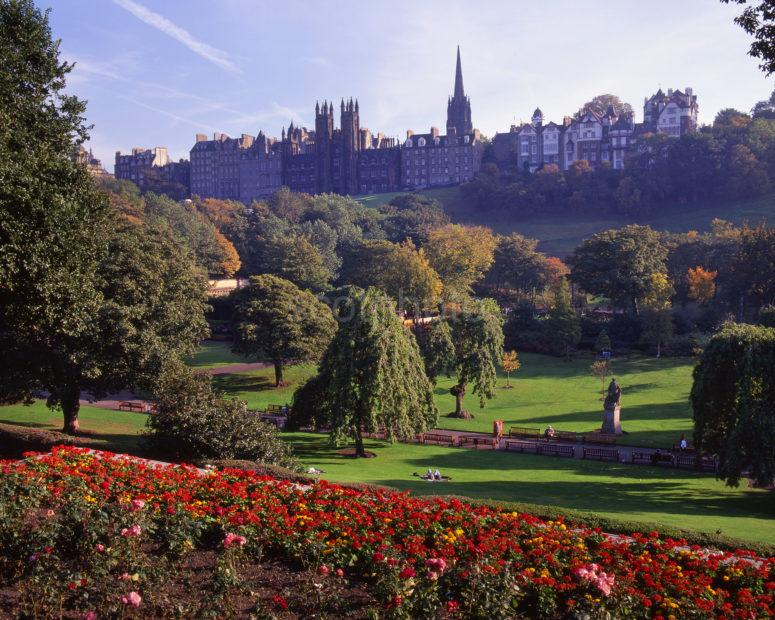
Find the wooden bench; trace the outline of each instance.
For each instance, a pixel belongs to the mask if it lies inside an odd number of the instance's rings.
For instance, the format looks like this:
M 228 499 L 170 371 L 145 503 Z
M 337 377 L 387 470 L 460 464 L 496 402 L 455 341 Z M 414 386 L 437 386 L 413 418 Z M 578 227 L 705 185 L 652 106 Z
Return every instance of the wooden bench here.
M 675 461 L 676 467 L 697 469 L 701 471 L 711 472 L 715 472 L 717 468 L 715 457 L 705 456 L 698 456 L 695 454 L 690 454 L 682 453 L 675 456 Z
M 481 445 L 493 449 L 497 449 L 499 441 L 492 437 L 465 436 L 461 436 L 459 439 L 461 446 L 466 445 L 473 445 L 475 449 Z
M 291 413 L 292 409 L 290 406 L 272 404 L 268 404 L 265 409 L 266 413 L 274 415 L 284 415 L 286 416 Z
M 452 446 L 456 446 L 456 438 L 454 435 L 450 435 L 435 433 L 424 433 L 419 436 L 420 442 L 424 444 L 432 443 L 433 444 L 443 444 Z
M 673 455 L 669 453 L 664 453 L 636 452 L 632 452 L 632 463 L 636 464 L 655 465 L 666 465 L 671 466 L 675 465 Z
M 580 435 L 579 433 L 568 431 L 563 431 L 555 430 L 553 437 L 544 435 L 544 438 L 550 441 L 575 442 L 579 439 Z
M 574 458 L 574 447 L 572 446 L 553 444 L 544 444 L 540 446 L 540 454 L 555 456 Z
M 694 453 L 695 449 L 694 448 L 690 446 L 683 450 L 680 449 L 680 445 L 677 444 L 672 446 L 672 451 L 678 453 L 678 452 L 685 453 Z
M 123 401 L 119 403 L 119 411 L 142 412 L 146 412 L 146 404 L 142 403 L 130 401 Z
M 612 445 L 616 444 L 616 436 L 597 432 L 591 432 L 583 435 L 583 441 L 588 443 L 592 443 Z
M 515 438 L 519 438 L 540 439 L 542 436 L 540 429 L 536 429 L 521 427 L 510 427 L 509 432 L 509 437 Z
M 512 450 L 524 453 L 531 453 L 538 454 L 541 446 L 540 444 L 534 441 L 530 441 L 521 439 L 505 439 L 505 446 L 507 450 Z
M 619 462 L 619 450 L 607 448 L 591 448 L 583 447 L 583 458 L 585 459 L 605 461 L 612 461 Z

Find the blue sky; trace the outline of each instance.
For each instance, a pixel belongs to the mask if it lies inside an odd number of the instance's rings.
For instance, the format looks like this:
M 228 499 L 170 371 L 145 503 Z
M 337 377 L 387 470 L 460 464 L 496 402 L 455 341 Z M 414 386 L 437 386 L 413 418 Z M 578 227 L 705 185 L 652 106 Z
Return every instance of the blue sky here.
M 446 102 L 453 85 L 455 46 L 461 46 L 465 90 L 471 99 L 474 124 L 487 135 L 507 129 L 512 122 L 528 119 L 537 105 L 549 120 L 559 121 L 597 93 L 613 92 L 636 108 L 636 121 L 641 119 L 643 98 L 659 88 L 692 86 L 698 96 L 701 122 L 711 122 L 717 110 L 730 106 L 745 110 L 768 96 L 775 83 L 759 72 L 756 61 L 746 55 L 751 40 L 732 20 L 741 7 L 710 0 L 589 0 L 438 1 L 434 0 L 283 0 L 41 0 L 41 7 L 51 7 L 51 23 L 66 59 L 78 63 L 69 81 L 71 91 L 87 100 L 94 153 L 112 170 L 115 150 L 127 151 L 134 146 L 167 146 L 174 158 L 187 157 L 197 131 L 278 135 L 290 121 L 314 127 L 314 101 L 352 96 L 360 99 L 361 125 L 396 136 L 445 124 Z

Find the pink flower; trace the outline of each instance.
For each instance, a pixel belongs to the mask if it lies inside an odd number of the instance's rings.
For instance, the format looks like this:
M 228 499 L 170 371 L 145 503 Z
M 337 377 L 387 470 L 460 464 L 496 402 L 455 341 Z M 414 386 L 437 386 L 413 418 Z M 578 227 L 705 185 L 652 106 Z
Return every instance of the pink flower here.
M 136 524 L 128 528 L 123 528 L 121 531 L 121 535 L 124 537 L 139 537 L 142 531 L 141 526 Z
M 325 576 L 329 574 L 329 568 L 325 565 L 324 564 L 319 567 L 317 571 L 320 575 Z
M 82 620 L 97 620 L 98 617 L 95 611 L 86 611 L 82 616 Z
M 45 514 L 46 517 L 48 518 L 52 518 L 56 515 L 55 514 L 54 510 L 50 509 L 48 509 Z
M 428 574 L 428 578 L 430 581 L 434 581 L 438 580 L 439 575 L 438 573 L 434 571 L 430 571 Z
M 128 573 L 124 572 L 119 577 L 120 580 L 130 580 L 131 578 L 131 577 Z
M 140 499 L 133 499 L 128 507 L 131 512 L 136 512 L 143 509 L 146 504 L 144 500 Z
M 229 548 L 233 546 L 238 546 L 240 547 L 245 545 L 247 541 L 246 537 L 236 534 L 232 533 L 228 533 L 225 535 L 224 544 L 223 542 L 225 548 Z
M 609 596 L 615 581 L 615 575 L 608 575 L 603 571 L 599 565 L 593 563 L 586 567 L 579 568 L 574 571 L 575 575 L 581 580 L 592 584 L 598 588 L 605 596 Z
M 425 565 L 431 570 L 439 573 L 443 573 L 447 566 L 446 561 L 442 558 L 430 558 L 425 561 Z
M 142 599 L 140 595 L 136 591 L 131 591 L 128 595 L 121 597 L 121 602 L 125 605 L 129 605 L 136 608 L 140 606 Z
M 343 569 L 339 568 L 336 571 L 337 578 L 338 577 L 344 577 L 344 573 Z
M 100 552 L 104 552 L 105 548 L 105 547 L 103 544 L 97 543 L 95 546 L 96 551 Z

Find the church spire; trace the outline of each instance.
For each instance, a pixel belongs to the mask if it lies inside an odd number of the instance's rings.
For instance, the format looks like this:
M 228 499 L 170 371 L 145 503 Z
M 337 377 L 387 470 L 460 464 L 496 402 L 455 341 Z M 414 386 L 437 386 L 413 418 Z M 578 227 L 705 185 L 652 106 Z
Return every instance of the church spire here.
M 456 71 L 455 75 L 454 94 L 454 98 L 465 98 L 463 83 L 461 61 L 459 44 L 457 47 Z

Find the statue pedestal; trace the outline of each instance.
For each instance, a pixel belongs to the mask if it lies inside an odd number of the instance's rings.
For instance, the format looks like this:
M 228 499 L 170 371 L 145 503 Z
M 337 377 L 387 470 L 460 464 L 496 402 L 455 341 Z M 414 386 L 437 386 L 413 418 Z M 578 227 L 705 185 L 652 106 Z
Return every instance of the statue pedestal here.
M 613 409 L 605 409 L 604 411 L 602 429 L 602 433 L 609 434 L 621 435 L 622 431 L 620 419 L 620 406 L 616 405 Z

